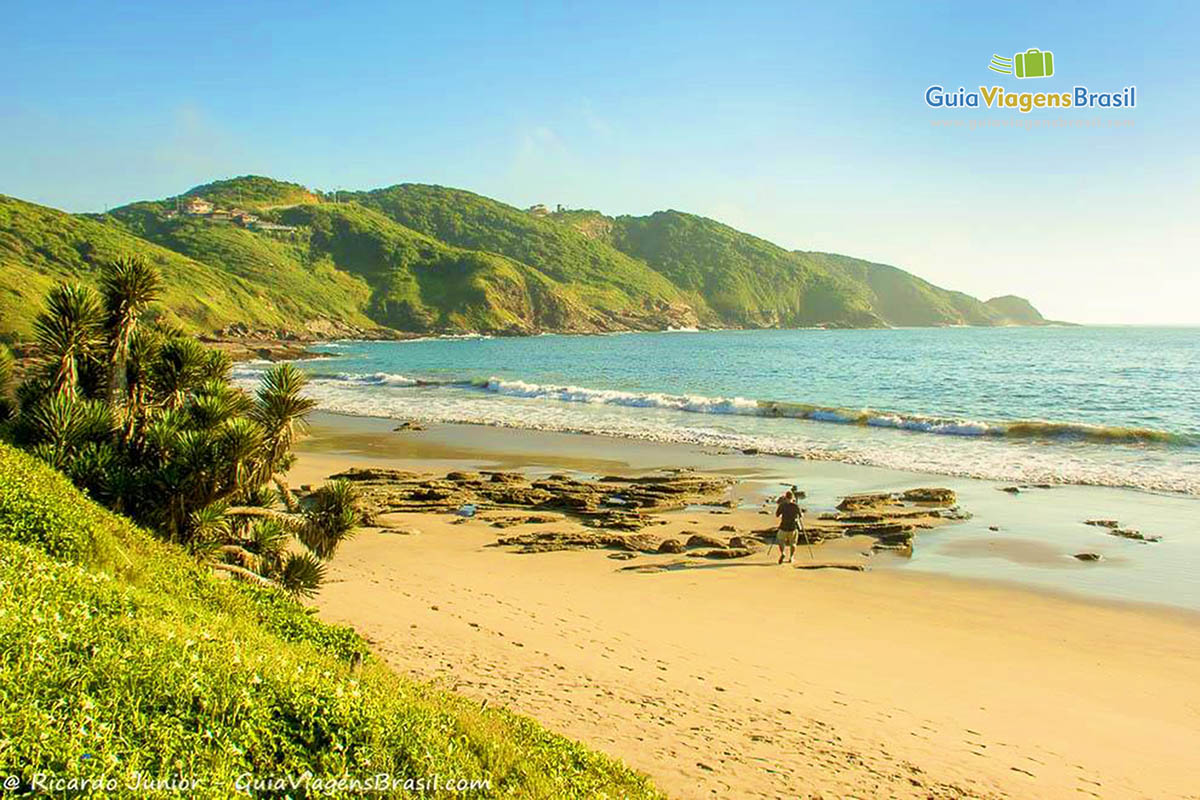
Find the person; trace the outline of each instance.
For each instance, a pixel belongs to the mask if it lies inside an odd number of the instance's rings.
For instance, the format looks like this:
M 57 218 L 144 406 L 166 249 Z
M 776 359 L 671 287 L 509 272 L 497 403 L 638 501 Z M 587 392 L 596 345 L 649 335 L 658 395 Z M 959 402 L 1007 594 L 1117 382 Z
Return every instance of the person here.
M 776 543 L 779 547 L 780 553 L 779 563 L 783 564 L 785 556 L 784 550 L 785 546 L 789 549 L 786 557 L 789 562 L 793 561 L 800 529 L 802 512 L 796 501 L 793 491 L 789 490 L 781 499 L 777 507 L 776 516 L 780 518 L 776 539 Z

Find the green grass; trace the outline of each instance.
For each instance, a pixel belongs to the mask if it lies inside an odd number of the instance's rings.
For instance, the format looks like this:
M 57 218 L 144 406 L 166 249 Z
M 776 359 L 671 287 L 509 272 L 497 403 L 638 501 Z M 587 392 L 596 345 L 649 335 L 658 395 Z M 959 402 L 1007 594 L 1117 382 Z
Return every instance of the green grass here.
M 86 500 L 65 478 L 28 456 L 0 443 L 0 774 L 17 774 L 29 783 L 37 773 L 114 782 L 119 789 L 89 792 L 96 796 L 139 794 L 119 788 L 141 777 L 201 782 L 191 796 L 227 797 L 240 775 L 281 776 L 307 773 L 326 778 L 390 774 L 394 779 L 440 777 L 485 779 L 491 786 L 468 797 L 658 797 L 646 780 L 614 761 L 545 730 L 532 721 L 403 679 L 369 656 L 358 669 L 353 664 L 366 645 L 350 629 L 325 625 L 274 591 L 216 579 L 181 552 Z
M 402 225 L 461 248 L 498 253 L 529 266 L 561 284 L 570 287 L 585 303 L 601 312 L 642 314 L 663 304 L 682 302 L 681 292 L 659 273 L 598 239 L 588 237 L 572 227 L 536 217 L 506 204 L 462 190 L 419 184 L 404 184 L 369 192 L 345 194 L 346 199 L 377 210 Z
M 617 217 L 610 235 L 615 247 L 647 263 L 708 308 L 716 323 L 755 327 L 791 327 L 833 323 L 861 326 L 881 324 L 862 286 L 817 264 L 810 263 L 773 244 L 707 218 L 667 210 L 644 217 Z
M 342 192 L 336 205 L 301 186 L 255 175 L 202 185 L 186 192 L 228 206 L 255 208 L 265 219 L 300 226 L 298 234 L 285 238 L 197 218 L 167 219 L 174 200 L 135 203 L 104 215 L 71 215 L 0 195 L 0 339 L 27 338 L 42 295 L 58 279 L 93 281 L 100 264 L 119 255 L 142 255 L 161 269 L 165 285 L 164 307 L 186 329 L 205 333 L 237 321 L 253 328 L 303 330 L 323 319 L 364 329 L 382 326 L 405 331 L 522 333 L 652 329 L 698 321 L 713 326 L 749 327 L 1040 324 L 1045 321 L 1024 299 L 1007 296 L 984 303 L 963 293 L 942 289 L 897 268 L 832 254 L 790 251 L 707 218 L 669 210 L 642 217 L 608 217 L 596 211 L 564 211 L 543 218 L 464 190 L 408 183 L 367 192 Z
M 306 320 L 315 318 L 329 310 L 354 318 L 348 310 L 354 296 L 365 298 L 367 292 L 346 275 L 331 280 L 318 264 L 302 276 L 303 267 L 270 261 L 252 256 L 246 260 L 274 277 L 270 286 L 246 272 L 240 276 L 235 265 L 227 271 L 218 264 L 206 263 L 149 241 L 128 230 L 114 217 L 72 215 L 0 195 L 0 304 L 0 338 L 28 337 L 46 290 L 57 281 L 79 281 L 95 285 L 101 264 L 124 255 L 141 255 L 161 272 L 164 288 L 161 304 L 170 318 L 190 331 L 207 332 L 237 321 L 264 328 L 302 328 Z M 204 232 L 201 236 L 225 237 L 231 230 Z
M 252 211 L 277 207 L 320 202 L 318 195 L 301 185 L 260 176 L 248 175 L 230 179 L 217 181 L 192 188 L 182 195 L 200 197 L 222 208 L 239 208 Z

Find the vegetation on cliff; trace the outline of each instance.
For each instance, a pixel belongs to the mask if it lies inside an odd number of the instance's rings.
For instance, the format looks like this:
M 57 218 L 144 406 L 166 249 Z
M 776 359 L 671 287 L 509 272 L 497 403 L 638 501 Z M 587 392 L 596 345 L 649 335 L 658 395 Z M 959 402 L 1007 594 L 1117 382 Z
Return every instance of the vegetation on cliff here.
M 187 331 L 206 333 L 237 323 L 239 329 L 288 330 L 319 335 L 387 335 L 393 331 L 525 333 L 661 329 L 686 326 L 746 327 L 1042 324 L 1041 316 L 1023 299 L 1007 297 L 986 302 L 935 286 L 897 268 L 832 254 L 793 252 L 710 219 L 669 210 L 642 217 L 610 217 L 591 211 L 527 212 L 470 192 L 431 185 L 403 184 L 367 192 L 339 192 L 334 199 L 292 184 L 254 175 L 199 186 L 176 198 L 135 203 L 104 215 L 73 215 L 0 196 L 1 338 L 29 337 L 36 300 L 58 279 L 95 283 L 100 265 L 121 253 L 138 254 L 163 272 L 164 315 Z M 189 207 L 188 199 L 209 202 L 218 213 Z
M 0 346 L 0 607 L 0 771 L 20 783 L 5 789 L 50 795 L 140 796 L 176 793 L 200 797 L 314 795 L 452 796 L 461 785 L 479 797 L 657 797 L 646 779 L 527 720 L 404 680 L 370 658 L 366 643 L 349 629 L 321 624 L 293 599 L 317 591 L 328 559 L 362 521 L 355 488 L 339 480 L 297 498 L 282 479 L 292 462 L 291 445 L 314 401 L 303 395 L 304 375 L 287 364 L 270 369 L 253 395 L 228 384 L 229 361 L 175 328 L 143 318 L 160 292 L 160 275 L 136 255 L 104 265 L 99 291 L 74 282 L 52 286 L 34 323 L 38 355 L 18 386 L 8 351 Z
M 43 462 L 0 442 L 0 770 L 37 794 L 127 797 L 178 794 L 191 797 L 315 795 L 448 796 L 462 793 L 430 790 L 431 779 L 478 781 L 471 797 L 659 797 L 647 781 L 616 762 L 547 731 L 530 720 L 407 680 L 367 655 L 367 644 L 350 629 L 321 623 L 275 588 L 217 579 L 179 546 L 161 542 L 120 516 L 99 507 Z M 390 779 L 380 791 L 319 791 L 331 781 L 379 776 Z M 246 780 L 300 780 L 311 776 L 303 788 L 254 786 Z M 49 780 L 90 780 L 83 790 L 56 790 Z

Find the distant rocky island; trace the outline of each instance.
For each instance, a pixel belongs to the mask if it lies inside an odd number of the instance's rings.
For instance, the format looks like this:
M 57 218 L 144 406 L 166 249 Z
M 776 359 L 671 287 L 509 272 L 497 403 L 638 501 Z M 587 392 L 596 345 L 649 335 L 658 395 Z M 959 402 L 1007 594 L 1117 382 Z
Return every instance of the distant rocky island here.
M 984 301 L 933 285 L 899 268 L 840 255 L 789 250 L 707 218 L 671 210 L 644 216 L 607 216 L 595 211 L 515 207 L 463 190 L 414 183 L 327 196 L 299 185 L 254 175 L 200 185 L 175 198 L 134 203 L 103 214 L 71 214 L 0 195 L 0 339 L 27 339 L 43 292 L 56 281 L 94 282 L 101 265 L 119 256 L 140 255 L 158 268 L 164 277 L 164 316 L 185 330 L 210 337 L 285 340 L 471 333 L 513 335 L 705 328 L 751 328 L 1042 325 L 1048 321 L 1025 299 L 1009 295 Z

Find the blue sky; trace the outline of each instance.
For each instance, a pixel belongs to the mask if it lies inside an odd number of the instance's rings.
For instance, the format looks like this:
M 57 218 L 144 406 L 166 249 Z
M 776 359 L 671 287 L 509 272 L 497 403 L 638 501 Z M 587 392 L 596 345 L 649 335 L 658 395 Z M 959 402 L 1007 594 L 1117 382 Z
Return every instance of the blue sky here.
M 667 208 L 703 213 L 791 248 L 833 251 L 895 264 L 942 285 L 982 296 L 1021 293 L 1052 317 L 1091 322 L 1200 323 L 1198 118 L 1197 5 L 1181 3 L 965 4 L 725 3 L 186 3 L 55 4 L 2 2 L 0 35 L 0 192 L 72 211 L 95 211 L 135 200 L 168 196 L 216 178 L 255 172 L 320 188 L 371 188 L 410 180 L 463 187 L 522 207 L 537 202 L 636 214 Z M 939 119 L 1016 119 L 1014 111 L 933 111 L 922 98 L 934 83 L 951 88 L 998 84 L 1014 91 L 1068 91 L 1076 83 L 1107 92 L 1136 83 L 1139 107 L 1130 111 L 1071 112 L 1071 118 L 1129 119 L 1134 126 L 1115 129 L 970 130 L 932 126 Z M 1055 52 L 1055 77 L 1022 81 L 986 70 L 991 54 L 1010 55 L 1034 47 Z

